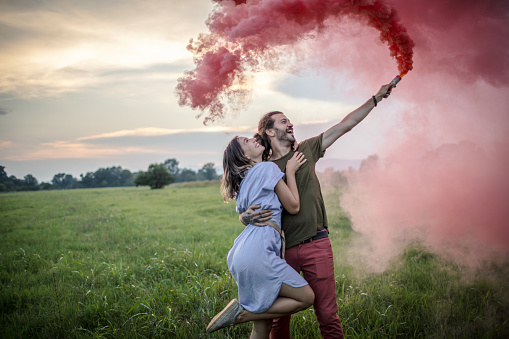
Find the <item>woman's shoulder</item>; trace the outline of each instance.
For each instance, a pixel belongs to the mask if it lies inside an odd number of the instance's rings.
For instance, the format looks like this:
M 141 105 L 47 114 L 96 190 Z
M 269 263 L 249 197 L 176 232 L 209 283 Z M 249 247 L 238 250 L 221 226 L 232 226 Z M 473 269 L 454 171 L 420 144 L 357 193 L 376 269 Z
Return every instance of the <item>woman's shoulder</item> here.
M 256 174 L 258 175 L 263 174 L 263 175 L 269 173 L 282 173 L 278 166 L 274 163 L 270 161 L 265 161 L 257 164 L 251 168 L 250 173 L 251 171 L 253 175 Z
M 260 178 L 266 179 L 276 177 L 280 179 L 284 174 L 275 163 L 268 161 L 264 161 L 266 162 L 261 162 L 253 166 L 248 172 L 242 182 L 241 185 L 242 187 L 244 182 L 251 182 Z

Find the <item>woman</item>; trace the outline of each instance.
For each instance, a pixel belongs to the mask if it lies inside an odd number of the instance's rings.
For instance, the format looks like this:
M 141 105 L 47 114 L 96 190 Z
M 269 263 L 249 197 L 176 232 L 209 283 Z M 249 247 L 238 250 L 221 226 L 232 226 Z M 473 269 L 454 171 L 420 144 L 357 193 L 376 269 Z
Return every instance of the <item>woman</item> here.
M 263 147 L 254 138 L 234 137 L 225 150 L 223 160 L 224 174 L 222 180 L 222 193 L 225 201 L 235 198 L 237 202 L 237 212 L 242 213 L 250 206 L 255 204 L 260 205 L 262 209 L 269 209 L 273 211 L 271 225 L 260 227 L 248 225 L 235 241 L 227 259 L 229 269 L 238 284 L 239 301 L 233 300 L 218 314 L 212 319 L 207 328 L 207 332 L 212 332 L 224 327 L 253 320 L 251 339 L 268 338 L 271 329 L 272 319 L 295 313 L 312 305 L 314 300 L 314 293 L 305 280 L 280 257 L 281 241 L 280 231 L 282 207 L 292 214 L 297 214 L 301 206 L 295 179 L 295 171 L 307 161 L 302 153 L 296 152 L 292 159 L 287 162 L 286 173 L 287 184 L 282 179 L 284 175 L 275 163 L 262 161 Z

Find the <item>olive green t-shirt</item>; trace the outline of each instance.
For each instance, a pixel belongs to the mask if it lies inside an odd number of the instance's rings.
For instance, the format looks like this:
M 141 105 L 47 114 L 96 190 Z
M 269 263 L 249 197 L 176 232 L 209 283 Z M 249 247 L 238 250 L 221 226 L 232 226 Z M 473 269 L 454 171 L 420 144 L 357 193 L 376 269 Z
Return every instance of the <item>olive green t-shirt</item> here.
M 289 214 L 286 210 L 283 210 L 282 219 L 282 229 L 284 230 L 286 238 L 286 248 L 294 246 L 307 239 L 316 235 L 317 231 L 328 227 L 326 213 L 320 186 L 315 170 L 315 163 L 324 155 L 325 151 L 322 151 L 322 134 L 315 137 L 305 140 L 298 145 L 297 151 L 302 152 L 307 160 L 296 172 L 296 182 L 300 197 L 300 210 L 298 214 L 294 215 Z M 287 161 L 294 155 L 293 148 L 288 154 L 278 159 L 272 161 L 278 165 L 282 172 L 285 172 Z

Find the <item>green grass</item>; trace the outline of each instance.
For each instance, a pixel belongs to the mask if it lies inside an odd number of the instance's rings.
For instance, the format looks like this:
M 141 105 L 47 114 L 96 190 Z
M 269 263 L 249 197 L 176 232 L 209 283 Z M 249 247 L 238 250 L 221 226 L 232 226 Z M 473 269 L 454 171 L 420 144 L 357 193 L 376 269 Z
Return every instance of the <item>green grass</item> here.
M 208 336 L 204 330 L 210 318 L 237 294 L 235 281 L 231 277 L 226 266 L 226 254 L 243 227 L 238 221 L 234 203 L 224 204 L 220 195 L 218 182 L 168 186 L 162 190 L 151 190 L 144 188 L 118 188 L 8 193 L 0 195 L 0 338 L 50 337 L 141 338 L 247 338 L 251 325 L 244 324 Z M 399 260 L 384 273 L 361 275 L 344 260 L 336 260 L 336 273 L 339 313 L 346 336 L 351 338 L 509 338 L 509 295 L 507 288 L 509 264 L 493 264 L 481 272 L 472 272 L 445 261 L 419 244 L 409 246 Z M 327 191 L 326 196 L 333 245 L 336 258 L 346 256 L 350 241 L 356 237 L 345 214 L 336 206 L 338 191 Z M 292 338 L 319 338 L 318 324 L 311 308 L 292 317 Z

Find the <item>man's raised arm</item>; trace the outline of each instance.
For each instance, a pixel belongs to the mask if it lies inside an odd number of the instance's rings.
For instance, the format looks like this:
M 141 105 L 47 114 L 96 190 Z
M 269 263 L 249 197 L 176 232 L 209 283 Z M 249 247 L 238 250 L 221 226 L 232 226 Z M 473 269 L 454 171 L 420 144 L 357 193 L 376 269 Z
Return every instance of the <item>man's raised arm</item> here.
M 390 94 L 392 87 L 391 83 L 386 85 L 383 85 L 375 96 L 369 99 L 362 105 L 358 108 L 350 113 L 337 124 L 325 131 L 323 135 L 322 146 L 322 150 L 324 150 L 331 146 L 337 139 L 349 131 L 363 120 L 371 111 L 383 98 L 387 98 Z

